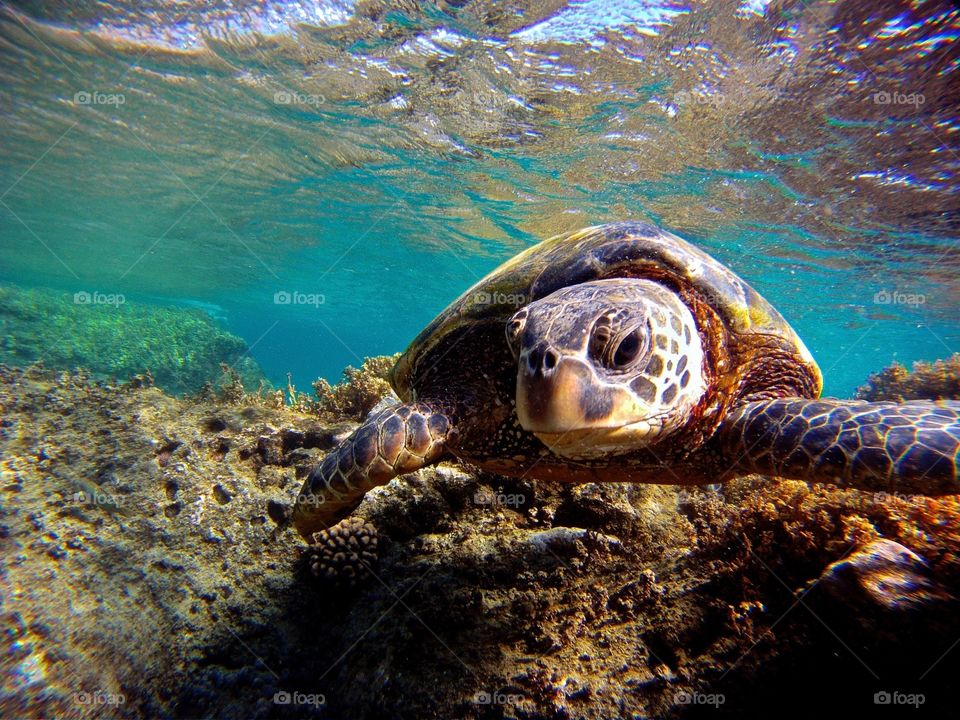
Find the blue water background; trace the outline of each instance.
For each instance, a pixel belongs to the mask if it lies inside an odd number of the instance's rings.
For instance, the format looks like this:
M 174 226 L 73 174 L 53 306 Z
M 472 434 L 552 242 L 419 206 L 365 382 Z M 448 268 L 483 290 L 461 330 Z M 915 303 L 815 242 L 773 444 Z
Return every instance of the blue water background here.
M 525 16 L 489 20 L 456 8 L 417 15 L 389 12 L 361 24 L 348 3 L 222 3 L 205 15 L 200 5 L 181 16 L 161 2 L 152 14 L 121 6 L 24 4 L 1 15 L 4 137 L 0 142 L 0 281 L 74 291 L 122 292 L 131 300 L 202 308 L 244 339 L 273 382 L 284 385 L 288 371 L 301 389 L 369 356 L 401 351 L 424 325 L 470 284 L 522 249 L 556 232 L 626 218 L 652 221 L 687 238 L 729 265 L 779 308 L 802 336 L 826 373 L 826 394 L 849 396 L 869 373 L 891 363 L 944 357 L 960 349 L 956 105 L 934 93 L 956 81 L 956 16 L 946 5 L 921 17 L 864 15 L 860 38 L 837 40 L 839 49 L 862 54 L 831 67 L 840 25 L 815 2 L 773 14 L 764 3 L 583 2 L 546 10 L 531 2 Z M 869 53 L 878 43 L 903 54 L 904 62 L 873 65 Z M 100 93 L 103 102 L 84 103 L 77 93 Z M 284 292 L 313 302 L 283 304 Z M 877 93 L 893 92 L 894 102 L 878 105 Z M 925 90 L 924 106 L 905 100 Z

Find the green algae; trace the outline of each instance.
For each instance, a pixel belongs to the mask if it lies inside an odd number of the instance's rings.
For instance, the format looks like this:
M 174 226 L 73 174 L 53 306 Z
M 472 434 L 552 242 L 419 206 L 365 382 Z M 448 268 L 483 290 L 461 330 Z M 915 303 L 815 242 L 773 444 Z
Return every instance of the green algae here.
M 221 363 L 234 367 L 246 386 L 256 387 L 263 375 L 257 363 L 246 355 L 248 347 L 245 341 L 221 328 L 201 310 L 163 307 L 133 302 L 118 294 L 81 292 L 73 293 L 0 285 L 0 362 L 21 366 L 39 362 L 52 369 L 86 368 L 96 377 L 125 379 L 148 370 L 157 386 L 174 395 L 194 391 L 221 375 Z

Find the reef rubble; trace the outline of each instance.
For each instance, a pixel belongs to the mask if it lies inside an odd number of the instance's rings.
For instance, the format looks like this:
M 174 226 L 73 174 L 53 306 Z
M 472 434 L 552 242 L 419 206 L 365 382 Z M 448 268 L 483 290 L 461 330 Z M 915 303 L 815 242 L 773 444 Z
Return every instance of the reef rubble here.
M 290 506 L 310 468 L 354 426 L 387 362 L 375 360 L 313 401 L 245 393 L 234 385 L 174 399 L 140 377 L 121 385 L 95 380 L 83 373 L 0 366 L 0 607 L 4 626 L 0 716 L 47 718 L 594 718 L 804 716 L 827 709 L 876 714 L 886 705 L 918 715 L 952 705 L 960 632 L 960 504 L 957 500 L 870 493 L 754 477 L 710 487 L 651 486 L 616 483 L 574 486 L 502 477 L 447 463 L 406 476 L 368 494 L 352 523 L 377 541 L 364 544 L 364 568 L 342 583 L 339 568 L 350 565 L 348 540 L 333 538 L 330 552 L 306 546 L 288 524 Z

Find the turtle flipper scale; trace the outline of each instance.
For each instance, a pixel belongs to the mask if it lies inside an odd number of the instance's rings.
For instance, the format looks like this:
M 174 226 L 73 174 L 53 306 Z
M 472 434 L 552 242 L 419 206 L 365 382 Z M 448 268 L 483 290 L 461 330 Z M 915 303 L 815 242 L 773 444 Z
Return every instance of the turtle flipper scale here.
M 359 505 L 365 493 L 374 487 L 385 484 L 395 477 L 438 462 L 446 453 L 446 444 L 453 430 L 449 418 L 422 403 L 394 405 L 369 416 L 362 425 L 318 464 L 306 479 L 294 506 L 293 521 L 298 532 L 308 540 L 313 533 L 335 524 L 348 515 Z
M 960 493 L 960 471 L 957 464 L 960 451 L 960 402 L 942 401 L 914 401 L 902 403 L 796 399 L 780 399 L 748 403 L 734 410 L 724 421 L 719 430 L 720 451 L 737 473 L 752 472 L 814 482 L 823 482 L 869 490 L 937 495 Z

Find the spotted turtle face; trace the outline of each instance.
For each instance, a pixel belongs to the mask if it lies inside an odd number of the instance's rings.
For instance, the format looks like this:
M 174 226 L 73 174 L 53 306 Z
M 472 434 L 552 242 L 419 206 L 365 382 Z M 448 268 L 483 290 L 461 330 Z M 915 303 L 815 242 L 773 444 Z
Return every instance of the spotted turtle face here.
M 516 409 L 520 423 L 560 456 L 575 459 L 622 453 L 658 443 L 686 424 L 690 413 L 705 393 L 704 354 L 694 318 L 677 294 L 654 281 L 635 279 L 607 279 L 564 288 L 525 307 L 512 316 L 506 326 L 507 341 L 517 361 Z

